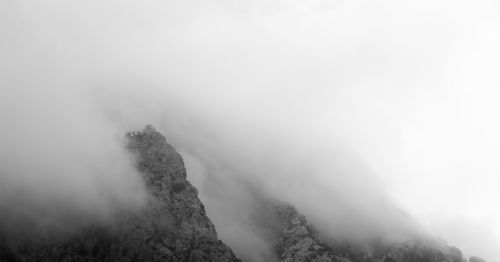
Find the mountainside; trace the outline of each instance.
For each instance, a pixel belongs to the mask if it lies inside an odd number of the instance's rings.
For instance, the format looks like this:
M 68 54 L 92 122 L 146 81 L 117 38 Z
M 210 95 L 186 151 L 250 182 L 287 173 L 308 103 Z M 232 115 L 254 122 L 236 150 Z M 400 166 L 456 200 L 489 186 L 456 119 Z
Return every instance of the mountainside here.
M 140 172 L 149 194 L 146 206 L 138 212 L 121 214 L 113 223 L 89 225 L 62 239 L 51 241 L 34 241 L 13 245 L 0 233 L 0 261 L 117 261 L 228 262 L 240 261 L 228 246 L 218 239 L 215 227 L 207 216 L 197 191 L 186 178 L 186 170 L 182 158 L 163 136 L 151 126 L 147 126 L 143 131 L 126 134 L 128 150 L 137 157 L 136 167 Z M 366 243 L 329 242 L 322 240 L 312 225 L 293 206 L 262 197 L 257 225 L 266 234 L 265 239 L 271 246 L 272 254 L 264 261 L 275 262 L 461 262 L 466 261 L 458 249 L 430 239 L 415 239 L 397 243 L 378 241 Z M 478 258 L 471 258 L 470 261 L 483 261 Z
M 231 249 L 219 240 L 213 224 L 206 215 L 204 207 L 197 195 L 197 190 L 186 179 L 186 172 L 182 158 L 172 146 L 167 143 L 165 137 L 148 125 L 143 131 L 127 133 L 128 149 L 137 156 L 137 168 L 142 173 L 144 181 L 150 195 L 146 206 L 141 212 L 131 214 L 127 213 L 116 219 L 112 225 L 94 225 L 83 228 L 77 233 L 64 239 L 50 242 L 44 241 L 33 241 L 14 246 L 10 245 L 0 237 L 0 261 L 127 261 L 148 261 L 228 262 L 236 262 L 241 260 L 236 258 Z
M 274 210 L 276 218 L 281 222 L 279 227 L 274 230 L 276 242 L 276 252 L 280 262 L 289 262 L 293 261 L 310 262 L 462 262 L 466 261 L 458 249 L 430 239 L 413 239 L 398 243 L 389 243 L 380 241 L 376 242 L 362 243 L 355 244 L 346 242 L 338 242 L 326 243 L 320 240 L 318 235 L 313 226 L 308 223 L 304 215 L 297 212 L 295 208 L 289 205 L 272 205 L 271 209 Z

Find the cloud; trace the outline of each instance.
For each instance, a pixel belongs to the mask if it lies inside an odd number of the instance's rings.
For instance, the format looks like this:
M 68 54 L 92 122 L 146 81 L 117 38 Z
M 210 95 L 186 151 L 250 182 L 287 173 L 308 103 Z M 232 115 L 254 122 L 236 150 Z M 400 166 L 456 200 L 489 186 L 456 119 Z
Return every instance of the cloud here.
M 57 80 L 38 78 L 35 72 L 19 72 L 24 75 L 14 80 L 2 81 L 2 88 L 0 98 L 0 117 L 3 127 L 0 133 L 0 195 L 1 229 L 12 239 L 36 236 L 46 236 L 71 231 L 77 225 L 91 221 L 106 222 L 115 212 L 139 208 L 145 199 L 145 192 L 140 178 L 124 148 L 123 134 L 106 120 L 99 115 L 79 93 L 77 88 L 70 88 L 71 82 L 62 83 Z

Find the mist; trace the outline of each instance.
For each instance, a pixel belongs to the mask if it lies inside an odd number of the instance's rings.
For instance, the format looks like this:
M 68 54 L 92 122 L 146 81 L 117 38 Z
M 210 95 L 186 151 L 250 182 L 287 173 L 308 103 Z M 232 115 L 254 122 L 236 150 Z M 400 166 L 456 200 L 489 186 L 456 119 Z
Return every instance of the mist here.
M 94 111 L 72 92 L 59 87 L 54 88 L 44 81 L 37 81 L 31 78 L 36 81 L 21 84 L 13 81 L 2 87 L 2 95 L 0 99 L 0 114 L 2 121 L 0 160 L 1 172 L 0 193 L 1 229 L 13 238 L 22 239 L 34 236 L 43 237 L 71 232 L 76 226 L 92 222 L 104 222 L 109 220 L 112 215 L 120 210 L 136 210 L 144 203 L 146 194 L 141 179 L 133 165 L 132 158 L 124 153 L 123 135 L 112 129 L 112 126 L 94 115 Z
M 500 261 L 500 210 L 495 207 L 500 200 L 497 159 L 500 155 L 499 125 L 496 120 L 498 107 L 500 21 L 497 17 L 499 5 L 492 1 L 343 1 L 142 1 L 53 1 L 5 1 L 0 4 L 0 118 L 3 127 L 0 133 L 0 205 L 4 220 L 15 221 L 20 216 L 41 224 L 62 219 L 58 206 L 67 206 L 77 212 L 106 217 L 114 207 L 135 208 L 141 205 L 145 194 L 129 156 L 123 149 L 123 133 L 152 123 L 180 151 L 186 162 L 189 180 L 197 187 L 221 238 L 229 244 L 239 256 L 248 257 L 249 245 L 265 251 L 258 232 L 252 232 L 251 211 L 258 194 L 292 203 L 328 236 L 363 234 L 353 229 L 365 229 L 398 237 L 417 232 L 435 235 L 462 249 L 466 255 L 478 255 L 490 261 Z

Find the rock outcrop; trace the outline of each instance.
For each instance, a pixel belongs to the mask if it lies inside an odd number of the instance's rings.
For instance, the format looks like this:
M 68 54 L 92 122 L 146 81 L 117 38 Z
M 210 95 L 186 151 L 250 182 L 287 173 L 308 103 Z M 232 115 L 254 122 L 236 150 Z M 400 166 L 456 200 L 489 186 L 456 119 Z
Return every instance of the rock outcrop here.
M 151 126 L 147 126 L 143 131 L 127 133 L 128 149 L 137 157 L 137 168 L 142 173 L 144 182 L 149 194 L 146 206 L 139 213 L 124 213 L 121 217 L 114 219 L 112 224 L 100 224 L 92 225 L 82 228 L 76 233 L 61 240 L 53 241 L 32 241 L 13 247 L 0 238 L 0 261 L 69 261 L 114 261 L 118 262 L 137 261 L 151 262 L 158 261 L 185 262 L 236 262 L 241 260 L 236 258 L 231 249 L 219 240 L 213 224 L 206 215 L 204 207 L 199 199 L 197 190 L 186 178 L 186 172 L 182 158 L 172 146 L 168 144 L 164 136 L 158 132 Z
M 429 239 L 413 239 L 397 243 L 390 243 L 379 241 L 374 241 L 367 243 L 331 242 L 322 241 L 313 226 L 309 224 L 305 216 L 301 214 L 292 206 L 285 204 L 269 204 L 268 212 L 274 213 L 273 230 L 267 231 L 274 233 L 276 256 L 276 261 L 283 262 L 356 262 L 465 262 L 461 252 L 457 248 Z
M 236 262 L 240 261 L 228 246 L 219 240 L 214 226 L 206 214 L 204 206 L 198 197 L 197 189 L 186 179 L 186 170 L 182 158 L 163 136 L 151 126 L 147 126 L 143 131 L 126 134 L 128 150 L 135 155 L 136 166 L 142 175 L 143 181 L 148 193 L 147 204 L 138 212 L 125 212 L 110 223 L 89 225 L 62 239 L 51 241 L 33 241 L 14 246 L 8 243 L 0 231 L 0 262 L 23 261 L 38 261 L 43 262 L 61 261 L 65 262 L 84 261 L 130 262 L 134 261 L 207 262 Z M 269 253 L 264 260 L 268 262 L 466 262 L 459 249 L 428 239 L 415 239 L 397 243 L 378 241 L 363 243 L 336 242 L 323 240 L 307 219 L 292 206 L 260 196 L 255 201 L 259 207 L 255 224 L 258 232 L 264 232 L 262 238 L 270 246 Z M 469 262 L 484 262 L 484 260 L 474 257 Z
M 287 205 L 285 206 L 275 206 L 277 213 L 279 219 L 283 221 L 279 239 L 276 250 L 277 250 L 279 259 L 280 262 L 346 262 L 350 262 L 349 260 L 332 253 L 330 248 L 319 240 L 313 229 L 304 216 L 298 213 L 292 206 Z

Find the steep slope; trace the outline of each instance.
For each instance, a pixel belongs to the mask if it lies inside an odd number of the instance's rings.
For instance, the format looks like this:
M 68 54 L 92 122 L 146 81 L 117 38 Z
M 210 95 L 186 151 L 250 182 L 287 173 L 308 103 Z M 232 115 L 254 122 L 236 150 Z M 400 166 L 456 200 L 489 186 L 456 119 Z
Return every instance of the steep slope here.
M 311 226 L 307 222 L 306 217 L 296 212 L 295 208 L 288 206 L 276 206 L 277 215 L 283 222 L 277 247 L 277 251 L 281 262 L 290 262 L 294 261 L 301 262 L 309 261 L 314 262 L 350 262 L 349 260 L 331 252 L 330 248 L 319 240 Z
M 77 233 L 55 240 L 39 239 L 15 245 L 10 244 L 0 238 L 0 261 L 143 261 L 234 262 L 240 261 L 234 255 L 230 248 L 219 240 L 213 224 L 206 215 L 204 207 L 197 195 L 197 190 L 186 179 L 186 171 L 181 157 L 173 147 L 167 143 L 165 137 L 159 133 L 151 126 L 147 126 L 143 131 L 128 133 L 127 137 L 129 150 L 136 155 L 138 169 L 143 175 L 144 182 L 150 194 L 146 206 L 138 213 L 123 212 L 110 223 L 92 225 L 79 229 Z
M 149 233 L 150 240 L 157 245 L 163 246 L 164 251 L 172 253 L 170 257 L 181 259 L 178 261 L 238 261 L 229 248 L 217 239 L 217 234 L 214 226 L 207 216 L 203 205 L 199 199 L 197 190 L 186 178 L 186 172 L 182 158 L 172 146 L 166 142 L 165 137 L 148 125 L 142 132 L 130 133 L 126 136 L 130 139 L 129 149 L 137 155 L 138 162 L 137 167 L 144 175 L 145 182 L 153 196 L 146 219 L 141 220 L 142 231 Z M 159 229 L 170 230 L 175 229 L 172 235 L 168 233 L 153 235 Z M 165 236 L 173 236 L 177 237 L 171 237 L 170 241 L 165 241 Z
M 320 240 L 318 235 L 313 226 L 309 224 L 304 215 L 298 213 L 296 209 L 290 205 L 274 204 L 269 207 L 275 214 L 276 218 L 281 223 L 273 223 L 280 225 L 274 231 L 276 242 L 276 249 L 278 261 L 283 262 L 299 261 L 324 262 L 462 262 L 466 261 L 458 249 L 430 239 L 411 239 L 404 242 L 395 243 L 391 243 L 379 241 L 376 242 L 372 241 L 365 243 L 331 242 L 327 243 Z
M 0 262 L 23 261 L 92 261 L 125 262 L 129 261 L 214 262 L 239 262 L 230 248 L 219 240 L 214 226 L 206 214 L 204 206 L 198 197 L 197 189 L 186 179 L 186 170 L 182 158 L 163 136 L 149 125 L 143 130 L 139 132 L 131 132 L 126 135 L 128 150 L 135 156 L 137 168 L 140 172 L 149 195 L 145 206 L 138 212 L 122 211 L 113 220 L 106 223 L 95 223 L 79 229 L 74 233 L 58 239 L 34 239 L 13 246 L 0 231 Z M 254 223 L 256 232 L 261 232 L 263 241 L 269 246 L 270 253 L 258 261 L 273 262 L 462 262 L 466 261 L 458 249 L 428 238 L 410 239 L 404 242 L 367 241 L 366 243 L 339 242 L 321 239 L 320 235 L 301 213 L 291 205 L 273 200 L 256 190 L 254 202 L 256 209 Z M 470 262 L 479 262 L 483 260 L 473 257 Z

